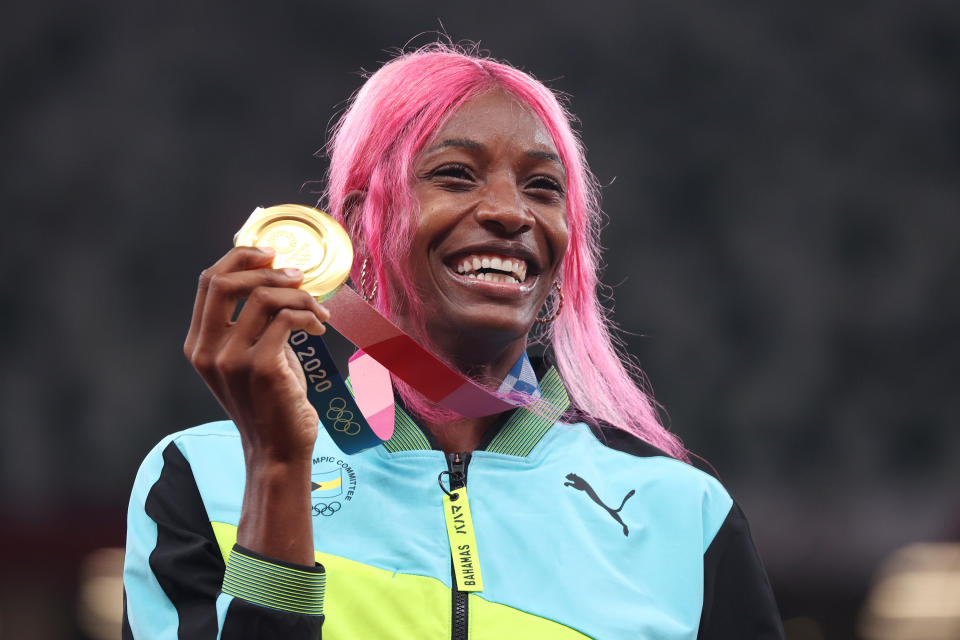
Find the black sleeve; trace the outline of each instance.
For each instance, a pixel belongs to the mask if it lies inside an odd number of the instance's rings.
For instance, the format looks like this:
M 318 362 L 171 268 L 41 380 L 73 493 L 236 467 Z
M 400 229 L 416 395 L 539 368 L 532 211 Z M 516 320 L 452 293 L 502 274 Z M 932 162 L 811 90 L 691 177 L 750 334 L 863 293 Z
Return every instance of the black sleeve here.
M 734 503 L 704 556 L 704 597 L 698 639 L 708 640 L 781 640 L 785 637 L 780 616 L 769 581 L 752 539 L 746 518 L 738 506 Z
M 239 598 L 234 598 L 228 608 L 221 638 L 225 640 L 250 640 L 270 638 L 296 639 L 305 638 L 320 640 L 323 616 L 308 616 L 297 613 L 263 607 Z
M 175 443 L 171 442 L 162 451 L 162 461 L 146 459 L 135 484 L 128 515 L 127 549 L 124 572 L 124 614 L 122 628 L 122 640 L 162 639 L 167 640 L 240 640 L 277 637 L 316 640 L 321 638 L 322 615 L 306 615 L 253 603 L 241 597 L 221 595 L 226 567 L 189 463 Z M 224 617 L 218 616 L 217 599 L 223 597 L 226 610 Z M 148 469 L 161 465 L 159 475 L 151 484 Z

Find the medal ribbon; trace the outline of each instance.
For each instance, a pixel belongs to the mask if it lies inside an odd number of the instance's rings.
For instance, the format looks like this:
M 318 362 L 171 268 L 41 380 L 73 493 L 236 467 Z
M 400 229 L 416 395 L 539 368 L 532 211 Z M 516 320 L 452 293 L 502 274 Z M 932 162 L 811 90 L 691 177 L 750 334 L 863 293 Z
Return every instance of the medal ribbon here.
M 360 349 L 351 359 L 350 366 L 356 398 L 349 390 L 321 336 L 313 336 L 304 331 L 294 332 L 288 341 L 300 360 L 308 385 L 307 395 L 334 442 L 349 455 L 377 445 L 389 439 L 393 432 L 393 405 L 388 370 L 432 402 L 465 417 L 480 417 L 514 409 L 520 404 L 492 392 L 447 365 L 385 317 L 349 287 L 343 285 L 323 303 L 332 315 L 327 323 Z
M 488 390 L 447 365 L 382 315 L 349 287 L 342 286 L 332 297 L 323 302 L 331 314 L 328 323 L 351 342 L 429 400 L 464 417 L 480 417 L 514 409 L 518 405 Z
M 299 359 L 307 381 L 307 399 L 316 410 L 330 437 L 344 453 L 352 454 L 377 445 L 391 437 L 393 429 L 392 414 L 388 431 L 375 432 L 348 388 L 321 336 L 315 336 L 301 330 L 292 333 L 288 341 Z
M 354 257 L 350 240 L 343 228 L 325 213 L 299 205 L 280 205 L 266 209 L 257 208 L 234 238 L 236 245 L 271 246 L 277 251 L 273 267 L 293 266 L 304 269 L 305 277 L 301 287 L 319 298 L 331 313 L 328 323 L 360 349 L 350 360 L 351 379 L 357 396 L 351 393 L 321 337 L 298 331 L 291 334 L 289 342 L 301 363 L 308 385 L 307 396 L 334 442 L 348 455 L 378 445 L 392 436 L 394 423 L 393 399 L 388 370 L 433 403 L 465 417 L 480 417 L 514 409 L 532 398 L 519 379 L 496 394 L 464 376 L 439 359 L 380 313 L 353 290 L 341 284 L 346 280 Z

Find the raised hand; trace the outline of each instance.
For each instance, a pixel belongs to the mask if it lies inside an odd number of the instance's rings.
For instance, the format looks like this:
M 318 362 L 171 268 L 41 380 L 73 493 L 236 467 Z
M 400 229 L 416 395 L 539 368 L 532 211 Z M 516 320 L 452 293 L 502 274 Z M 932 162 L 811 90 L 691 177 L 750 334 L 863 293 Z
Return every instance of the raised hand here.
M 273 249 L 236 247 L 201 274 L 191 324 L 184 346 L 184 353 L 237 426 L 242 440 L 247 469 L 247 482 L 238 536 L 239 543 L 258 552 L 305 565 L 312 562 L 312 534 L 309 511 L 309 487 L 310 459 L 318 429 L 318 415 L 307 399 L 305 381 L 297 359 L 287 342 L 291 331 L 304 330 L 315 335 L 323 334 L 330 313 L 309 294 L 297 288 L 304 276 L 299 270 L 272 269 Z M 230 320 L 241 297 L 247 299 L 235 322 Z

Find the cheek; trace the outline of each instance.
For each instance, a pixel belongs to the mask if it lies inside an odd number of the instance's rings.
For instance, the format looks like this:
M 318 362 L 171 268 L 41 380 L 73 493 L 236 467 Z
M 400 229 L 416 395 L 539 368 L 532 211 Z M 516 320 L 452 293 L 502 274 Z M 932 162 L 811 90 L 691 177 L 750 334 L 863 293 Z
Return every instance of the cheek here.
M 428 280 L 435 249 L 447 234 L 449 230 L 449 218 L 444 213 L 445 209 L 435 203 L 422 203 L 420 213 L 408 248 L 407 263 L 415 281 L 423 281 Z
M 415 263 L 417 259 L 426 255 L 429 250 L 436 242 L 440 229 L 437 218 L 434 212 L 427 209 L 421 211 L 419 219 L 414 223 L 416 224 L 409 248 L 411 261 Z
M 452 233 L 463 219 L 463 212 L 469 210 L 471 203 L 463 194 L 452 194 L 429 192 L 425 194 L 418 193 L 419 201 L 419 214 L 416 222 L 410 249 L 411 253 L 418 252 L 424 254 L 441 243 L 448 235 Z
M 545 228 L 548 240 L 553 256 L 553 261 L 558 269 L 563 260 L 569 246 L 570 241 L 566 215 L 565 213 Z
M 562 258 L 566 251 L 569 245 L 569 233 L 565 218 L 555 231 L 555 244 L 559 253 L 559 257 Z
M 425 250 L 431 241 L 432 229 L 435 220 L 438 214 L 436 203 L 431 199 L 425 196 L 420 189 L 416 189 L 416 194 L 418 202 L 418 209 L 414 223 L 414 227 L 409 249 L 411 258 Z

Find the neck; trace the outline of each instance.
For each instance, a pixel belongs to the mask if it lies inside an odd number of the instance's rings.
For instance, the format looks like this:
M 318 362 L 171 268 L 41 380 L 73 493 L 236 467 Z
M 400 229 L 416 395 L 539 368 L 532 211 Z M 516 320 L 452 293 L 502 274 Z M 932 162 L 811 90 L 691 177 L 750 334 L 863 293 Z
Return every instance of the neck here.
M 485 434 L 489 429 L 501 416 L 493 415 L 480 418 L 467 418 L 447 423 L 424 422 L 424 427 L 429 429 L 441 448 L 445 453 L 472 452 L 478 448 Z
M 496 389 L 525 350 L 526 338 L 509 343 L 498 350 L 494 345 L 487 345 L 488 349 L 477 349 L 477 342 L 459 339 L 456 346 L 461 350 L 444 350 L 442 345 L 437 345 L 457 369 L 488 388 Z M 465 418 L 443 423 L 424 421 L 423 426 L 430 430 L 442 450 L 447 453 L 472 452 L 478 448 L 484 436 L 493 424 L 500 419 L 500 414 L 476 418 Z
M 468 339 L 458 336 L 449 345 L 434 339 L 433 348 L 457 370 L 481 384 L 496 389 L 526 349 L 526 336 L 508 341 L 485 341 L 474 335 Z
M 457 370 L 482 385 L 495 390 L 526 349 L 527 333 L 520 336 L 508 331 L 474 331 L 466 340 L 463 333 L 444 326 L 431 326 L 426 327 L 430 349 Z M 462 418 L 447 422 L 437 423 L 419 416 L 418 423 L 431 432 L 444 452 L 449 453 L 471 452 L 476 449 L 491 426 L 500 418 L 500 414 L 476 418 Z M 403 320 L 409 320 L 402 315 L 395 320 L 401 328 L 416 335 L 418 333 Z

